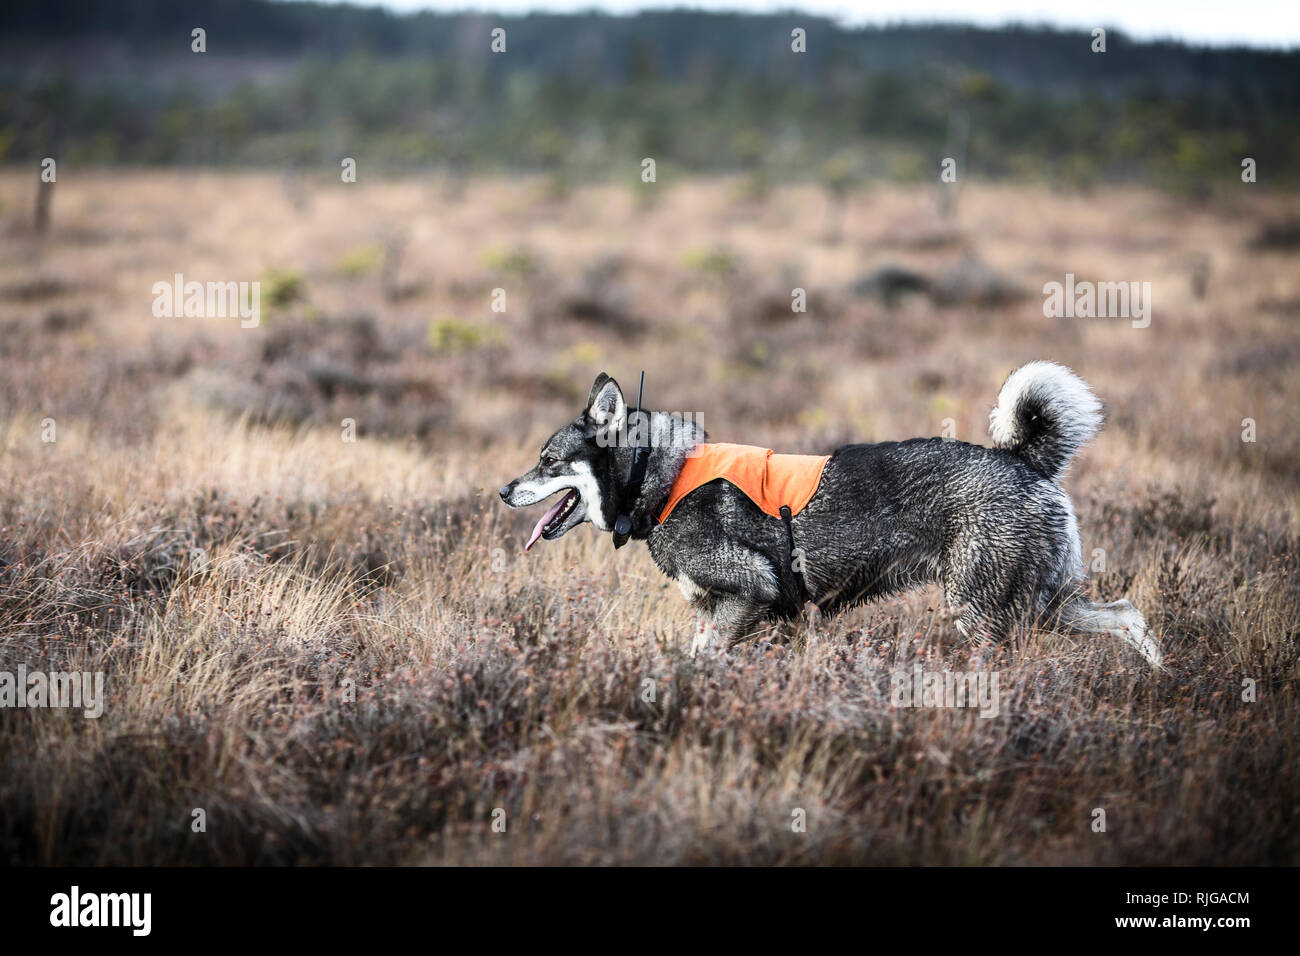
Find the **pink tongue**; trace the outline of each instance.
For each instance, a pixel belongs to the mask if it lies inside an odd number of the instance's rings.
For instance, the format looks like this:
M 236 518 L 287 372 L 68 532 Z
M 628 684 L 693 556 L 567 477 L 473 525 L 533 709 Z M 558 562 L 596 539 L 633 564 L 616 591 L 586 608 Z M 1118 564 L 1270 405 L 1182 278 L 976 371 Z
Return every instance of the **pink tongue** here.
M 538 522 L 532 532 L 525 547 L 525 551 L 531 550 L 531 548 L 541 536 L 544 528 L 548 522 L 556 516 L 567 502 L 570 496 L 574 492 L 569 492 L 560 498 L 558 503 L 545 514 Z

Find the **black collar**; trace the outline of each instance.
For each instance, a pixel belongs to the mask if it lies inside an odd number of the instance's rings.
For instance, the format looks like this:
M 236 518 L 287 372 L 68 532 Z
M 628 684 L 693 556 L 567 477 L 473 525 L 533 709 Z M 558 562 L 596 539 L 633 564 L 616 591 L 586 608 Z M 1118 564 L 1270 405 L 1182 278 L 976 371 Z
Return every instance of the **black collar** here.
M 615 549 L 621 548 L 630 539 L 635 529 L 633 522 L 633 514 L 642 492 L 650 455 L 649 417 L 647 415 L 644 435 L 637 429 L 637 443 L 633 450 L 633 456 L 628 478 L 614 527 L 613 538 Z M 648 514 L 642 518 L 642 524 L 648 524 L 654 519 Z M 639 406 L 634 414 L 639 427 L 641 414 Z

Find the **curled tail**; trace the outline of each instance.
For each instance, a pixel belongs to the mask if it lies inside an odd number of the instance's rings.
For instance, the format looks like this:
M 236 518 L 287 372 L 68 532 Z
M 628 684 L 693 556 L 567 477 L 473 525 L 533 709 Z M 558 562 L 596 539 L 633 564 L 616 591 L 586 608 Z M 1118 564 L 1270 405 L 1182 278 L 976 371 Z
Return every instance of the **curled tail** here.
M 995 446 L 1009 450 L 1043 475 L 1054 480 L 1058 479 L 1080 447 L 1095 435 L 1102 423 L 1101 404 L 1086 383 L 1065 366 L 1046 361 L 1035 361 L 1019 368 L 1010 375 L 1000 390 L 997 405 L 990 414 L 990 430 Z

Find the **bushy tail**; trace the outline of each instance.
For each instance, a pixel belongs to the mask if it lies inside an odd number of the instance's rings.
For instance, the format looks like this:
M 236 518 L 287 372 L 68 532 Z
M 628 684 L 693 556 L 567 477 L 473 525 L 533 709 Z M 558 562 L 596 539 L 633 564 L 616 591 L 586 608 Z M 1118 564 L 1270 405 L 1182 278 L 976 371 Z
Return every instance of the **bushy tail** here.
M 995 446 L 1011 451 L 1040 473 L 1054 480 L 1059 478 L 1079 448 L 1095 435 L 1102 422 L 1101 405 L 1086 383 L 1066 367 L 1051 362 L 1037 361 L 1022 366 L 1010 375 L 1000 390 L 997 405 L 990 414 L 990 430 Z

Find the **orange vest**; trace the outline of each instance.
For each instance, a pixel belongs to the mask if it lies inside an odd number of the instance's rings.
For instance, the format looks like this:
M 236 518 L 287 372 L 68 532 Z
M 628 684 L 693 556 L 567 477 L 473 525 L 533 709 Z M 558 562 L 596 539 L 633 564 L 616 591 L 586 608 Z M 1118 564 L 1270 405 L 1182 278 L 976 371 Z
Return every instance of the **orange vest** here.
M 830 456 L 774 454 L 772 450 L 754 446 L 723 443 L 703 443 L 696 446 L 672 486 L 666 503 L 658 517 L 660 523 L 665 521 L 680 501 L 699 487 L 717 479 L 726 480 L 744 493 L 766 514 L 779 518 L 781 505 L 788 505 L 792 514 L 799 514 L 816 491 L 824 468 Z

